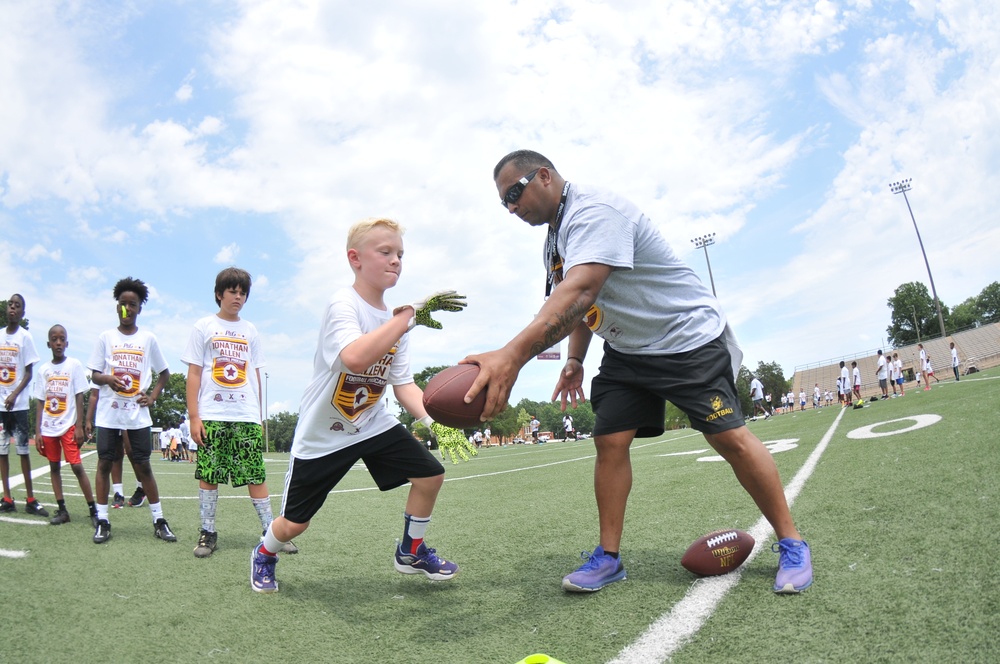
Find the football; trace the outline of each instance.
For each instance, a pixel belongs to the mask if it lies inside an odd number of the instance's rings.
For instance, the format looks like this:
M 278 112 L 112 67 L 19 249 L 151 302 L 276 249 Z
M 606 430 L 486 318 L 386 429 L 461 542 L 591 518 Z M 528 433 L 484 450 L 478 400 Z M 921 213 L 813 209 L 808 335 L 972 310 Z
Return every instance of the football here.
M 423 404 L 428 414 L 437 422 L 449 427 L 461 429 L 481 426 L 480 417 L 485 407 L 486 397 L 486 390 L 481 391 L 471 403 L 467 404 L 463 401 L 465 396 L 480 372 L 480 366 L 472 364 L 453 366 L 443 370 L 429 380 L 423 394 Z
M 749 556 L 755 544 L 754 538 L 746 532 L 738 529 L 731 529 L 712 532 L 698 539 L 687 549 L 681 560 L 681 565 L 691 572 L 700 576 L 713 576 L 728 573 L 738 568 Z

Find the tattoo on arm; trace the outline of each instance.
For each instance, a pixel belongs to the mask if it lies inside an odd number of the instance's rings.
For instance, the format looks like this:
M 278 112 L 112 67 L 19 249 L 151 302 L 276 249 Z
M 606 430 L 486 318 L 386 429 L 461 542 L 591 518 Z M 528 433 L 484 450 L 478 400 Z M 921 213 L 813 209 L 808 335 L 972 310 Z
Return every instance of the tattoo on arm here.
M 545 322 L 546 328 L 543 340 L 532 345 L 531 350 L 531 357 L 535 356 L 549 348 L 570 334 L 582 321 L 586 311 L 582 304 L 578 301 L 572 303 L 565 312 L 557 313 L 555 322 Z

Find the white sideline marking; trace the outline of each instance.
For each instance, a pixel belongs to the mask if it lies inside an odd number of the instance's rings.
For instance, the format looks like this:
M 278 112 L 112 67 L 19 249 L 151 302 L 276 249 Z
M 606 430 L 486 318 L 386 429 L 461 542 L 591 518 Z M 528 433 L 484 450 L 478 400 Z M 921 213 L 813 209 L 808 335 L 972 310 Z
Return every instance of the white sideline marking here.
M 773 531 L 769 523 L 762 516 L 748 532 L 754 537 L 757 543 L 748 558 L 738 570 L 729 574 L 702 579 L 694 583 L 684 596 L 670 611 L 655 622 L 633 643 L 623 649 L 609 664 L 659 664 L 666 661 L 681 647 L 688 642 L 710 616 L 727 593 L 739 582 L 744 568 L 749 565 L 764 547 L 763 542 L 770 537 Z M 842 409 L 827 432 L 785 489 L 786 499 L 790 507 L 812 473 L 830 441 L 846 409 Z
M 28 551 L 18 551 L 14 550 L 0 549 L 0 557 L 5 558 L 23 558 L 27 557 Z

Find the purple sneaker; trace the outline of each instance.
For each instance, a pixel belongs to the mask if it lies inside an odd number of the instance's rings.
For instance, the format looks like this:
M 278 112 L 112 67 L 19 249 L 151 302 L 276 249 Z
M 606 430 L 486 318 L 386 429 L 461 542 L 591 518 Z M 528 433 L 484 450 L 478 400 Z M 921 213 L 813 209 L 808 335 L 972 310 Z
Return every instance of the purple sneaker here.
M 457 564 L 437 557 L 435 549 L 426 547 L 425 543 L 421 543 L 415 554 L 404 553 L 397 544 L 394 559 L 394 566 L 397 571 L 404 574 L 413 574 L 422 573 L 432 580 L 440 581 L 452 579 L 457 575 L 459 568 Z
M 275 575 L 275 566 L 278 561 L 278 557 L 267 555 L 261 552 L 262 544 L 258 544 L 253 550 L 251 556 L 250 577 L 252 589 L 257 592 L 264 593 L 272 593 L 278 591 L 278 585 Z
M 789 538 L 784 538 L 772 545 L 772 551 L 779 553 L 779 567 L 774 586 L 774 592 L 782 594 L 794 594 L 803 591 L 812 584 L 812 569 L 810 548 L 806 542 Z
M 626 572 L 620 559 L 606 554 L 602 546 L 598 546 L 592 554 L 586 551 L 581 553 L 581 557 L 587 561 L 575 571 L 563 578 L 562 585 L 563 589 L 570 592 L 595 592 L 607 585 L 614 582 L 626 579 Z

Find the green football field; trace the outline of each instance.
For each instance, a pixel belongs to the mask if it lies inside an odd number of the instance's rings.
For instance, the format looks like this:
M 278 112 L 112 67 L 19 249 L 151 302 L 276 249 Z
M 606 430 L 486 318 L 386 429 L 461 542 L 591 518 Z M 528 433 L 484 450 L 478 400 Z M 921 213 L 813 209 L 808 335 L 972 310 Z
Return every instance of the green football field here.
M 700 581 L 678 564 L 691 541 L 712 530 L 735 527 L 761 534 L 760 515 L 725 463 L 714 459 L 703 438 L 689 429 L 635 442 L 632 453 L 634 477 L 622 552 L 629 579 L 591 595 L 566 594 L 559 582 L 597 542 L 597 515 L 592 489 L 593 441 L 486 449 L 469 463 L 446 464 L 447 476 L 426 541 L 463 568 L 455 581 L 436 583 L 395 572 L 390 561 L 395 538 L 400 537 L 406 488 L 379 493 L 362 467 L 351 472 L 297 543 L 302 552 L 282 557 L 277 567 L 280 592 L 262 596 L 249 589 L 249 553 L 259 538 L 259 523 L 245 491 L 223 488 L 217 520 L 220 549 L 207 560 L 192 557 L 199 527 L 197 489 L 191 465 L 153 459 L 166 517 L 181 541 L 171 544 L 155 539 L 148 507 L 111 510 L 112 540 L 97 546 L 73 473 L 62 471 L 72 522 L 58 527 L 23 512 L 24 487 L 14 487 L 19 512 L 0 517 L 0 598 L 4 619 L 0 662 L 408 662 L 512 664 L 536 652 L 569 664 L 615 662 L 979 662 L 1000 661 L 1000 576 L 994 568 L 1000 544 L 1000 370 L 992 370 L 854 411 L 834 407 L 782 415 L 748 425 L 773 451 L 799 527 L 813 549 L 815 585 L 799 596 L 775 596 L 771 591 L 777 559 L 769 531 L 757 540 L 761 548 L 740 573 Z M 269 481 L 276 512 L 288 457 L 268 454 Z M 35 479 L 36 495 L 54 512 L 50 478 L 46 473 Z M 90 453 L 84 462 L 92 476 L 97 456 Z M 135 480 L 126 469 L 126 497 Z M 32 464 L 44 469 L 44 460 L 33 452 Z

